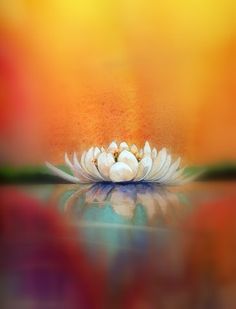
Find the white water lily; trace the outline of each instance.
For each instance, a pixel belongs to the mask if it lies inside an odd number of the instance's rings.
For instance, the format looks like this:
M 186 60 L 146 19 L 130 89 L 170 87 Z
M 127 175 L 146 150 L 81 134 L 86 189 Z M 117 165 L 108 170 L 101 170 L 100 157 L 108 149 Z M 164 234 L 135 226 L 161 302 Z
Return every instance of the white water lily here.
M 50 163 L 46 162 L 47 167 L 56 175 L 70 182 L 75 183 L 111 182 L 119 183 L 120 182 L 154 182 L 165 185 L 177 185 L 185 183 L 193 179 L 190 177 L 184 177 L 184 168 L 180 168 L 180 163 L 181 159 L 179 158 L 173 162 L 172 158 L 165 147 L 159 151 L 155 148 L 151 148 L 148 142 L 145 143 L 144 147 L 140 149 L 135 145 L 129 145 L 125 142 L 120 143 L 119 145 L 113 141 L 108 147 L 107 149 L 96 147 L 91 147 L 88 151 L 84 151 L 79 160 L 75 152 L 71 161 L 66 153 L 65 156 L 65 163 L 70 169 L 73 175 L 71 175 L 59 169 Z

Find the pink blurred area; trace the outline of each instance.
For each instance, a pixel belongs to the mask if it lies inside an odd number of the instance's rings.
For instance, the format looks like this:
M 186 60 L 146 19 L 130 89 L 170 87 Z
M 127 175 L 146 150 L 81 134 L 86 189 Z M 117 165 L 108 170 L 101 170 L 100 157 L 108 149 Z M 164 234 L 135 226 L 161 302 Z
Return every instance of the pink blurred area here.
M 44 205 L 38 201 L 23 194 L 16 189 L 4 188 L 1 189 L 0 231 L 1 237 L 0 243 L 1 249 L 1 302 L 4 308 L 49 308 L 50 305 L 53 308 L 100 308 L 103 297 L 104 287 L 104 277 L 101 272 L 100 268 L 90 264 L 87 260 L 82 247 L 77 246 L 76 233 L 69 227 L 69 223 L 55 211 L 53 205 Z

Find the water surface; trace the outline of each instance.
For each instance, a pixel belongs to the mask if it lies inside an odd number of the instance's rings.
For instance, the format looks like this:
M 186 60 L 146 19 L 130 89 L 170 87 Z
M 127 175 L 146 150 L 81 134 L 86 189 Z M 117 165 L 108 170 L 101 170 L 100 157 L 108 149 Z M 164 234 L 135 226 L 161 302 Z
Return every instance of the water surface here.
M 162 187 L 145 183 L 122 185 L 105 184 L 87 185 L 42 185 L 1 187 L 1 248 L 2 256 L 1 297 L 3 301 L 3 308 L 193 308 L 234 308 L 236 287 L 236 183 L 230 183 L 198 183 L 181 187 Z

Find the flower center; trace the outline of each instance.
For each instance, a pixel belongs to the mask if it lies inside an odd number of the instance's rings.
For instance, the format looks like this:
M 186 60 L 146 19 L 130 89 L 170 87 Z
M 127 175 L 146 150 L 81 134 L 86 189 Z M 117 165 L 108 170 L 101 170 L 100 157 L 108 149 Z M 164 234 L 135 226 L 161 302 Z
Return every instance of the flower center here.
M 92 158 L 92 163 L 97 166 L 98 166 L 97 161 L 97 159 L 95 157 L 93 160 Z
M 131 151 L 135 156 L 138 162 L 142 159 L 142 156 L 138 151 L 132 150 Z
M 138 162 L 141 161 L 142 158 L 141 154 L 137 153 L 135 155 L 136 157 Z
M 113 154 L 115 161 L 116 162 L 117 162 L 119 154 L 120 154 L 120 152 L 117 148 L 116 150 L 114 150 Z

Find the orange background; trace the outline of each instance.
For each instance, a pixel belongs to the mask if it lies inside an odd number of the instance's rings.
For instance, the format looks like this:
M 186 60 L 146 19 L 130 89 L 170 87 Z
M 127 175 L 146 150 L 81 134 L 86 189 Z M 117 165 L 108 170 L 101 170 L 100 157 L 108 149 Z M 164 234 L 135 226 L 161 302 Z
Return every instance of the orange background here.
M 45 159 L 62 163 L 64 151 L 77 151 L 94 144 L 105 144 L 114 139 L 131 141 L 141 145 L 146 138 L 159 147 L 167 146 L 175 153 L 179 153 L 192 163 L 203 163 L 236 158 L 236 144 L 235 61 L 236 30 L 233 1 L 205 0 L 192 1 L 182 0 L 178 1 L 103 0 L 0 0 L 0 104 L 1 109 L 0 158 L 2 163 L 25 163 L 40 162 Z

